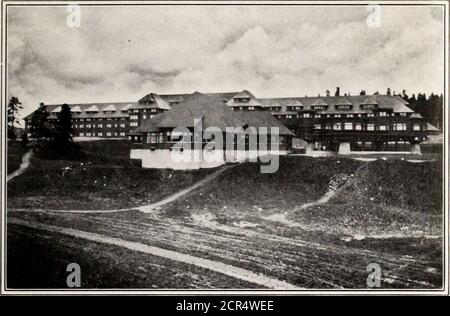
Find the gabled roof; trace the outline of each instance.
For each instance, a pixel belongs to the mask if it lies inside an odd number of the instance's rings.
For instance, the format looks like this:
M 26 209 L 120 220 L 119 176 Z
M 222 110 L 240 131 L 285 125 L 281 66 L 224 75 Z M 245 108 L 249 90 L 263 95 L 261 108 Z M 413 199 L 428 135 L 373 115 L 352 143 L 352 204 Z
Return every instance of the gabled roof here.
M 103 112 L 111 111 L 115 111 L 117 110 L 115 106 L 112 104 L 111 104 L 107 106 L 102 109 Z
M 71 112 L 81 112 L 81 107 L 79 105 L 75 105 L 77 106 L 73 106 L 71 109 Z
M 436 127 L 430 123 L 427 122 L 427 130 L 429 131 L 440 132 L 440 130 Z
M 132 107 L 133 109 L 138 108 L 154 108 L 166 110 L 170 110 L 171 108 L 169 104 L 160 96 L 159 95 L 154 93 L 150 93 L 139 100 L 137 105 L 136 105 Z
M 110 114 L 105 114 L 103 109 L 111 105 L 114 105 L 118 111 L 122 111 L 128 107 L 134 104 L 134 102 L 110 102 L 106 103 L 95 103 L 73 104 L 69 104 L 71 112 L 78 113 L 77 118 L 94 118 L 117 117 L 127 117 L 129 113 L 117 112 Z M 50 114 L 49 119 L 56 118 L 56 112 L 52 112 L 57 108 L 62 106 L 62 104 L 54 104 L 50 105 L 45 105 Z M 32 117 L 33 112 L 27 116 L 23 119 L 28 119 Z
M 295 99 L 296 100 L 292 100 L 287 103 L 287 106 L 303 106 L 303 105 L 299 100 Z
M 233 96 L 233 98 L 255 98 L 255 97 L 251 92 L 247 90 L 244 90 L 239 93 Z
M 99 112 L 99 110 L 97 106 L 98 105 L 93 105 L 91 106 L 84 111 L 86 112 Z
M 350 102 L 345 98 L 337 98 L 336 102 L 333 104 L 338 105 L 354 105 Z
M 235 112 L 219 99 L 196 92 L 183 100 L 180 104 L 173 106 L 171 110 L 157 115 L 142 122 L 141 125 L 132 132 L 151 132 L 163 128 L 189 127 L 193 127 L 194 123 L 194 119 L 202 119 L 203 128 L 212 127 L 217 127 L 225 131 L 227 127 L 242 127 L 246 125 L 257 127 L 279 127 L 281 134 L 287 134 L 291 135 L 291 133 L 281 122 L 276 119 L 268 112 L 250 111 L 252 112 L 239 111 Z
M 376 105 L 378 104 L 375 99 L 371 96 L 367 96 L 369 97 L 366 97 L 362 103 L 359 104 L 372 105 Z
M 327 103 L 321 98 L 314 98 L 314 101 L 309 105 L 314 106 L 326 106 L 329 104 Z

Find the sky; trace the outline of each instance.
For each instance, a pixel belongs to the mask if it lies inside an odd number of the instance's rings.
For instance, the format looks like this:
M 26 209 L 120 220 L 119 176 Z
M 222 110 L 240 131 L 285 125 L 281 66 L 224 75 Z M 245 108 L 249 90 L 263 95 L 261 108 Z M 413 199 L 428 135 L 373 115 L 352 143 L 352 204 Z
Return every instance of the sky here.
M 7 96 L 18 96 L 24 107 L 22 117 L 37 108 L 38 104 L 136 101 L 150 92 L 161 93 L 223 92 L 249 90 L 257 97 L 324 96 L 327 89 L 333 93 L 338 85 L 342 93 L 359 94 L 362 88 L 369 94 L 378 91 L 385 94 L 387 86 L 394 91 L 441 93 L 444 89 L 444 35 L 443 8 L 435 6 L 379 6 L 379 11 L 362 6 L 228 6 L 152 6 L 80 7 L 80 26 L 74 27 L 71 13 L 66 6 L 52 7 L 7 7 Z

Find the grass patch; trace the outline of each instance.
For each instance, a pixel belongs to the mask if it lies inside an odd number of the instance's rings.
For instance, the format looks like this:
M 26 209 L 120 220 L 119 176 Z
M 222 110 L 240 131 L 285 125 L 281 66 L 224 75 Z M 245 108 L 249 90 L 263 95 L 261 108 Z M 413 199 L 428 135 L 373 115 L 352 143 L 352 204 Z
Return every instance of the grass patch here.
M 184 171 L 161 169 L 142 169 L 133 161 L 124 156 L 128 143 L 124 141 L 81 142 L 83 153 L 74 160 L 49 160 L 38 158 L 33 158 L 30 166 L 21 176 L 14 179 L 8 183 L 8 207 L 13 208 L 71 209 L 79 210 L 88 209 L 106 209 L 127 208 L 155 202 L 164 198 L 171 194 L 190 186 L 217 169 L 205 169 L 189 171 Z
M 368 164 L 357 173 L 351 183 L 340 190 L 327 203 L 310 207 L 302 210 L 298 210 L 290 215 L 293 220 L 304 224 L 318 226 L 323 228 L 327 227 L 331 230 L 351 233 L 372 234 L 400 232 L 412 232 L 419 231 L 430 234 L 439 234 L 442 221 L 442 174 L 441 161 L 422 163 L 411 163 L 399 160 L 378 160 Z
M 258 163 L 243 163 L 225 172 L 206 186 L 198 190 L 192 194 L 165 207 L 168 213 L 176 209 L 205 210 L 217 213 L 225 212 L 228 217 L 234 212 L 245 212 L 251 214 L 257 214 L 291 209 L 306 202 L 317 199 L 327 191 L 330 179 L 337 173 L 352 173 L 363 163 L 349 159 L 331 158 L 289 157 L 280 157 L 280 166 L 277 172 L 270 174 L 262 174 Z
M 20 143 L 21 142 L 12 141 L 8 141 L 7 146 L 7 173 L 9 174 L 13 172 L 19 168 L 22 160 L 22 156 L 30 149 L 22 147 Z

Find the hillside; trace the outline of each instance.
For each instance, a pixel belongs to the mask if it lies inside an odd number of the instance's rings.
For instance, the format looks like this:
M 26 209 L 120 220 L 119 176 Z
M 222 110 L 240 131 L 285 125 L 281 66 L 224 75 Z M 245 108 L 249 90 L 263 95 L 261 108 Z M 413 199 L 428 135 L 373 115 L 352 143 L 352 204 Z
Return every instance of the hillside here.
M 318 227 L 327 228 L 331 231 L 365 234 L 390 233 L 419 234 L 439 234 L 442 217 L 442 182 L 441 161 L 422 163 L 414 163 L 398 160 L 387 161 L 377 160 L 362 167 L 346 185 L 336 191 L 335 195 L 326 203 L 303 209 L 297 209 L 288 216 L 297 222 Z
M 215 221 L 220 223 L 236 225 L 243 222 L 252 227 L 274 229 L 273 224 L 266 220 L 273 219 L 289 226 L 282 228 L 284 234 L 294 226 L 309 230 L 319 230 L 340 234 L 371 234 L 402 233 L 409 235 L 418 233 L 435 234 L 440 232 L 442 197 L 442 185 L 441 162 L 413 163 L 397 159 L 391 160 L 379 160 L 369 163 L 339 158 L 281 157 L 279 171 L 273 174 L 261 174 L 256 164 L 242 164 L 230 170 L 204 188 L 166 207 L 164 211 L 167 216 L 176 215 L 192 216 L 196 219 L 201 218 L 205 222 Z

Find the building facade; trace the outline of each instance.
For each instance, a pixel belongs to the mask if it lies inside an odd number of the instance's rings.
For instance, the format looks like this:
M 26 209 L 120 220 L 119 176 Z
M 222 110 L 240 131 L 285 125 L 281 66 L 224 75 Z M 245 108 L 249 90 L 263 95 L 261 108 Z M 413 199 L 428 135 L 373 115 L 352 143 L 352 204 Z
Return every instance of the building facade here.
M 327 96 L 279 98 L 258 98 L 249 91 L 244 90 L 240 92 L 220 93 L 207 93 L 203 95 L 219 100 L 235 112 L 249 112 L 244 115 L 260 112 L 268 112 L 293 132 L 295 136 L 308 142 L 307 150 L 335 151 L 345 154 L 351 151 L 366 152 L 379 151 L 420 152 L 419 144 L 426 139 L 429 125 L 420 114 L 414 112 L 408 107 L 408 103 L 399 96 L 383 95 Z M 180 106 L 192 94 L 183 94 L 161 95 L 150 93 L 136 102 L 81 104 L 70 105 L 73 115 L 73 125 L 76 137 L 127 138 L 136 143 L 142 143 L 144 136 L 140 128 L 146 121 Z M 60 109 L 60 105 L 48 105 L 49 119 L 56 119 L 56 114 Z M 25 118 L 26 129 L 31 119 L 30 115 Z

